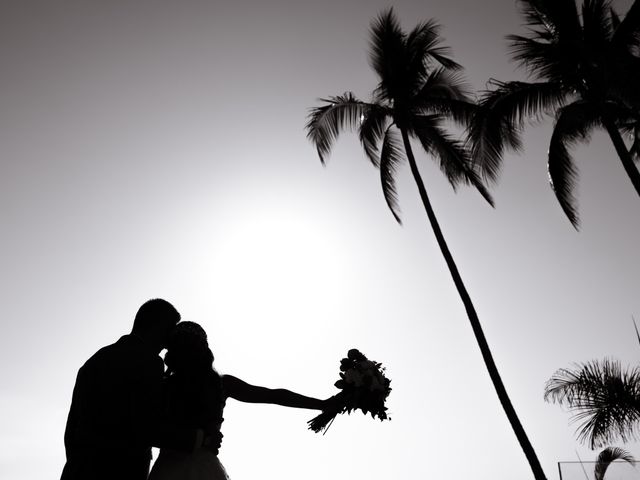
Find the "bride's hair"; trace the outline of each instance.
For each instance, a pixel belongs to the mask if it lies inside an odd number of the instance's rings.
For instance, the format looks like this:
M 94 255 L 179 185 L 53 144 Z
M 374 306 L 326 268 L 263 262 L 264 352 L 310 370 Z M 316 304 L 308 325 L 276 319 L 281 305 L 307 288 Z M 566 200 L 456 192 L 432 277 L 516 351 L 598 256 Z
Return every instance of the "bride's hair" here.
M 176 410 L 175 414 L 199 426 L 201 421 L 215 419 L 221 422 L 223 403 L 221 377 L 213 367 L 214 357 L 208 345 L 206 331 L 196 322 L 185 321 L 177 324 L 171 333 L 167 343 L 167 352 L 165 357 L 168 379 L 173 387 L 173 397 L 171 402 Z
M 167 343 L 167 352 L 165 356 L 165 363 L 167 366 L 169 374 L 181 374 L 185 375 L 201 374 L 214 368 L 212 366 L 214 357 L 208 345 L 206 332 L 200 325 L 194 322 L 186 321 L 177 324 L 171 333 Z

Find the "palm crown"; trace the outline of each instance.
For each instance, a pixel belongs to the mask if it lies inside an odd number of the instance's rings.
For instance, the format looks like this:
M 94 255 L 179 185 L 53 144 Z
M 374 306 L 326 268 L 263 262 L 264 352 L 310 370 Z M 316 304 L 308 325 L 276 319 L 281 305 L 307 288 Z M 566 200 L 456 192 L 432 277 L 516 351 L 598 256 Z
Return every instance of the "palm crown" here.
M 442 46 L 438 35 L 439 25 L 433 21 L 420 23 L 408 34 L 402 31 L 392 9 L 378 16 L 371 29 L 370 63 L 380 79 L 371 102 L 360 101 L 350 92 L 321 100 L 326 104 L 312 109 L 306 126 L 309 138 L 315 145 L 321 160 L 325 161 L 334 141 L 342 130 L 356 129 L 367 156 L 374 165 L 380 169 L 383 192 L 388 205 L 396 219 L 400 222 L 394 175 L 398 165 L 404 157 L 396 129 L 418 139 L 425 151 L 439 160 L 440 167 L 454 188 L 462 183 L 474 185 L 491 205 L 492 200 L 482 183 L 464 143 L 448 133 L 442 125 L 448 120 L 466 126 L 472 117 L 475 107 L 470 101 L 459 72 L 461 67 L 448 56 L 448 49 Z
M 607 0 L 583 0 L 580 14 L 574 0 L 520 0 L 529 30 L 528 36 L 512 35 L 508 36 L 514 60 L 529 71 L 535 82 L 508 82 L 492 81 L 495 88 L 484 95 L 471 131 L 474 157 L 482 166 L 484 175 L 492 181 L 497 178 L 505 148 L 522 149 L 519 134 L 525 121 L 545 113 L 555 113 L 555 123 L 548 152 L 548 171 L 552 187 L 563 210 L 573 225 L 577 227 L 579 221 L 573 189 L 577 178 L 577 170 L 569 151 L 572 144 L 587 140 L 595 127 L 603 127 L 607 129 L 625 169 L 640 195 L 640 177 L 618 129 L 627 130 L 637 124 L 639 100 L 639 93 L 636 87 L 640 76 L 639 59 L 633 54 L 637 41 L 636 33 L 639 23 L 640 5 L 634 4 L 622 22 Z
M 607 359 L 577 365 L 573 368 L 558 370 L 547 383 L 545 390 L 545 399 L 567 406 L 574 414 L 574 421 L 579 422 L 578 431 L 578 438 L 589 443 L 591 448 L 601 447 L 619 438 L 624 442 L 638 438 L 637 433 L 640 426 L 640 367 L 624 369 L 618 361 Z

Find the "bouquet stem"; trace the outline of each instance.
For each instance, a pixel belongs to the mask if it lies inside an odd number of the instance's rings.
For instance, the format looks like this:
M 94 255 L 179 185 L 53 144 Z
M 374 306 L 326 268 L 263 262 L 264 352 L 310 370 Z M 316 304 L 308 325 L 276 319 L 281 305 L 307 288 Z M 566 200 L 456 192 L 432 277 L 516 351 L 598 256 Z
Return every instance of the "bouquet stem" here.
M 310 429 L 317 433 L 323 430 L 323 434 L 326 432 L 335 419 L 339 411 L 335 411 L 327 412 L 323 411 L 322 413 L 307 422 Z
M 345 409 L 344 400 L 344 396 L 342 392 L 338 392 L 331 400 L 328 407 L 315 417 L 307 422 L 310 429 L 316 433 L 323 431 L 323 436 L 335 419 L 338 414 L 343 413 Z

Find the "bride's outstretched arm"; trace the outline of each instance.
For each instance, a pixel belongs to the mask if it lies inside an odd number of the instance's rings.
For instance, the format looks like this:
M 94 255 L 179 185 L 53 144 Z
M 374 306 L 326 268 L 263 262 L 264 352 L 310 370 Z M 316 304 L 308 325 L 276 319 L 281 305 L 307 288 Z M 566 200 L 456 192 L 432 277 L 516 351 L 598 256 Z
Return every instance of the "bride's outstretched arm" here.
M 271 389 L 259 386 L 251 385 L 231 375 L 222 376 L 223 387 L 227 396 L 243 402 L 254 403 L 266 403 L 298 408 L 322 410 L 327 406 L 327 401 L 305 396 L 285 389 Z

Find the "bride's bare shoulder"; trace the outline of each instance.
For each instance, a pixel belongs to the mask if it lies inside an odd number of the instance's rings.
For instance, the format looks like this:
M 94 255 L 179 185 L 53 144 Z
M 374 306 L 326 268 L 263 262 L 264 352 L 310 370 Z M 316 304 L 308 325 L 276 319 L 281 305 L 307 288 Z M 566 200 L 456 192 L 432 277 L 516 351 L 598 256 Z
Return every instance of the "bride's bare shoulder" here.
M 265 396 L 269 391 L 269 389 L 263 387 L 252 385 L 232 375 L 225 374 L 222 377 L 223 390 L 227 398 L 232 398 L 243 402 L 258 403 L 268 402 Z
M 223 390 L 228 397 L 234 397 L 240 392 L 247 389 L 249 386 L 247 383 L 236 377 L 228 374 L 223 374 L 221 378 Z

